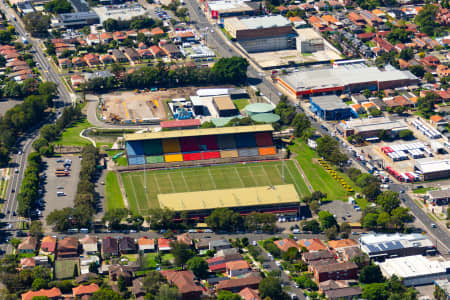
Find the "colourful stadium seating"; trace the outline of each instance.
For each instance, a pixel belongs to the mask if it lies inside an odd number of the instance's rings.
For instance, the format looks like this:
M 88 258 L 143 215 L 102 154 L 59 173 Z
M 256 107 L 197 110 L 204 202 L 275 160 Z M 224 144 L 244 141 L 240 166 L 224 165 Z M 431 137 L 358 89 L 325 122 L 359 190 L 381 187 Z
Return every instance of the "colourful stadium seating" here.
M 151 163 L 164 163 L 164 156 L 162 155 L 155 155 L 153 156 L 148 156 L 146 157 L 146 161 L 148 164 Z
M 259 148 L 240 148 L 242 149 L 238 149 L 239 156 L 241 157 L 245 157 L 256 156 L 260 155 L 258 149 Z
M 144 154 L 147 155 L 159 155 L 163 154 L 163 152 L 162 145 L 160 140 L 144 140 L 143 142 L 143 146 Z
M 217 138 L 219 149 L 225 150 L 228 149 L 235 149 L 236 147 L 236 142 L 234 136 L 235 135 L 228 134 L 226 135 L 219 135 Z
M 206 151 L 208 152 L 203 152 L 202 155 L 204 160 L 220 158 L 220 152 L 218 151 Z
M 256 142 L 255 135 L 251 133 L 247 134 L 239 134 L 235 136 L 236 138 L 236 142 L 237 148 L 245 148 L 256 147 Z
M 128 156 L 144 155 L 144 150 L 142 146 L 142 142 L 140 141 L 131 141 L 126 143 L 126 149 Z
M 269 132 L 264 132 L 260 133 L 255 133 L 256 143 L 258 147 L 271 146 L 273 145 L 272 134 Z
M 200 136 L 198 140 L 199 141 L 200 149 L 203 150 L 216 150 L 218 149 L 217 140 L 216 136 Z
M 259 154 L 263 156 L 266 155 L 272 155 L 276 154 L 276 148 L 272 146 L 273 147 L 263 147 L 259 148 Z
M 139 156 L 129 157 L 129 165 L 138 165 L 145 164 L 145 158 L 142 154 L 142 156 Z
M 164 155 L 164 158 L 165 162 L 179 162 L 183 161 L 183 157 L 182 154 L 178 153 L 179 154 L 168 154 Z
M 183 160 L 185 161 L 202 160 L 202 156 L 201 152 L 192 152 L 190 153 L 183 153 Z
M 183 152 L 187 152 L 198 151 L 200 150 L 198 143 L 198 141 L 196 137 L 184 137 L 179 139 L 180 144 L 182 153 Z
M 236 150 L 221 150 L 220 153 L 221 154 L 221 158 L 229 158 L 238 157 L 239 155 L 238 156 L 238 151 Z
M 162 145 L 164 154 L 165 153 L 176 153 L 181 152 L 181 150 L 178 138 L 173 138 L 175 139 L 166 139 L 162 140 Z

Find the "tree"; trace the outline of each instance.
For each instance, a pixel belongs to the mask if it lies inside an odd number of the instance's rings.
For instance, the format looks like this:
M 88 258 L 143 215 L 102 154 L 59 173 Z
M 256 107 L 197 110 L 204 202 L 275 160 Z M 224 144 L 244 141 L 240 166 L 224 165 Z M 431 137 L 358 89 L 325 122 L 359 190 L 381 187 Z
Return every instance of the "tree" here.
M 267 297 L 270 297 L 270 299 L 285 299 L 286 295 L 282 289 L 280 280 L 277 278 L 271 276 L 267 276 L 269 277 L 264 278 L 260 281 L 259 286 L 260 297 L 263 299 Z
M 314 213 L 317 214 L 319 212 L 320 208 L 319 202 L 317 201 L 312 201 L 309 205 L 310 210 Z
M 432 83 L 436 82 L 435 78 L 432 73 L 428 72 L 426 72 L 424 76 L 424 78 L 427 82 L 428 83 Z
M 41 137 L 47 141 L 53 141 L 58 137 L 59 133 L 55 125 L 53 124 L 44 124 L 46 125 L 42 126 L 39 132 Z M 39 148 L 40 150 L 40 147 Z
M 124 277 L 122 276 L 124 275 L 119 275 L 117 282 L 118 288 L 120 292 L 125 292 L 127 289 L 127 285 Z
M 43 235 L 42 222 L 40 221 L 32 221 L 30 225 L 29 230 L 30 236 L 32 236 L 39 240 L 41 239 Z
M 358 255 L 352 258 L 351 261 L 355 263 L 358 267 L 360 269 L 369 261 L 367 256 L 364 254 L 360 254 L 362 255 Z
M 215 63 L 211 70 L 219 82 L 226 82 L 235 84 L 239 85 L 245 83 L 247 79 L 247 69 L 249 64 L 246 59 L 239 57 L 234 56 L 230 58 L 222 58 Z
M 125 68 L 121 65 L 115 62 L 111 66 L 111 72 L 117 77 L 119 77 L 125 70 Z
M 93 294 L 90 298 L 90 300 L 124 300 L 124 298 L 119 294 L 115 292 L 108 288 L 101 288 L 101 289 L 94 293 Z
M 384 229 L 386 229 L 390 223 L 391 219 L 389 213 L 385 212 L 381 212 L 378 216 L 377 221 L 377 225 L 383 228 Z
M 414 21 L 417 25 L 419 25 L 420 30 L 430 36 L 433 36 L 439 26 L 439 25 L 436 21 L 436 16 L 438 12 L 439 8 L 439 7 L 433 4 L 426 4 L 420 11 L 415 18 Z
M 169 245 L 171 246 L 171 250 L 170 251 L 174 257 L 174 261 L 175 265 L 183 267 L 189 259 L 193 257 L 194 255 L 189 245 L 184 244 L 184 243 L 173 242 Z
M 38 153 L 42 147 L 48 147 L 48 141 L 44 138 L 39 138 L 35 140 L 32 145 L 35 151 L 36 150 Z
M 88 269 L 90 273 L 98 273 L 98 266 L 96 262 L 93 262 L 89 264 L 89 269 Z
M 32 289 L 35 290 L 46 289 L 48 285 L 48 281 L 43 278 L 35 278 L 32 284 Z
M 339 146 L 339 144 L 335 139 L 328 135 L 325 135 L 317 140 L 317 147 L 316 149 L 318 154 L 326 160 L 327 160 L 335 164 L 340 164 L 347 161 L 348 157 L 340 151 Z
M 375 283 L 364 286 L 362 297 L 363 299 L 372 300 L 387 300 L 389 296 L 389 292 L 390 291 L 386 290 L 386 287 L 384 283 Z
M 175 216 L 175 212 L 167 208 L 154 208 L 149 211 L 147 220 L 150 225 L 151 229 L 167 229 L 172 228 L 173 224 L 172 220 Z
M 219 290 L 217 298 L 217 300 L 240 300 L 242 299 L 239 294 L 235 294 L 229 291 L 223 290 Z
M 313 219 L 314 220 L 304 221 L 302 224 L 302 230 L 305 231 L 310 231 L 313 233 L 317 233 L 321 232 L 321 230 L 319 222 L 317 220 Z
M 181 295 L 176 287 L 168 285 L 169 284 L 163 284 L 159 289 L 159 291 L 155 298 L 155 300 L 179 300 L 181 299 Z
M 377 201 L 375 202 L 381 206 L 384 211 L 390 214 L 392 210 L 400 206 L 400 201 L 399 196 L 397 192 L 389 191 L 385 191 L 377 197 Z
M 364 228 L 371 229 L 375 229 L 377 228 L 378 214 L 376 213 L 369 213 L 363 217 L 363 221 L 362 223 Z
M 25 24 L 26 30 L 31 33 L 31 35 L 36 37 L 40 37 L 48 35 L 48 30 L 50 23 L 50 16 L 44 15 L 43 13 L 39 12 L 33 12 L 28 14 L 27 14 L 23 17 L 23 21 Z
M 242 217 L 239 213 L 235 212 L 228 208 L 218 208 L 213 210 L 211 214 L 205 220 L 209 227 L 214 230 L 223 231 L 235 231 L 243 227 L 243 221 Z
M 298 249 L 295 247 L 289 247 L 287 251 L 282 254 L 282 258 L 292 263 L 295 260 L 299 258 L 300 258 L 300 254 Z
M 298 113 L 294 118 L 291 125 L 293 126 L 294 130 L 294 135 L 297 137 L 302 137 L 307 129 L 311 127 L 311 123 L 307 116 L 306 115 L 302 113 Z
M 44 5 L 44 9 L 45 11 L 57 14 L 65 13 L 69 13 L 73 11 L 73 10 L 72 6 L 70 2 L 66 0 L 53 0 L 49 2 L 48 2 Z
M 380 117 L 382 114 L 383 113 L 379 110 L 375 108 L 370 109 L 370 112 L 369 112 L 371 116 L 376 117 Z
M 16 238 L 12 238 L 9 242 L 14 249 L 18 249 L 17 248 L 21 243 L 22 241 L 20 239 Z
M 147 293 L 154 295 L 158 294 L 159 288 L 162 284 L 167 282 L 165 278 L 165 277 L 162 276 L 160 272 L 156 271 L 149 271 L 151 272 L 147 273 L 143 280 L 143 285 Z
M 103 224 L 104 223 L 108 223 L 110 228 L 114 229 L 118 229 L 120 226 L 121 221 L 128 216 L 128 210 L 125 208 L 117 208 L 110 210 L 107 211 L 102 219 Z
M 400 55 L 399 53 L 399 58 L 404 59 L 402 60 L 408 61 L 413 58 L 414 58 L 414 54 L 413 49 L 408 47 L 408 48 L 401 50 Z
M 373 283 L 379 283 L 384 281 L 384 279 L 380 269 L 378 265 L 368 265 L 363 267 L 361 271 L 359 276 L 359 280 L 360 282 L 368 284 Z
M 406 140 L 411 139 L 414 137 L 413 132 L 411 130 L 405 129 L 406 130 L 401 130 L 399 133 L 399 137 L 402 139 Z
M 333 226 L 328 228 L 327 227 L 324 231 L 326 236 L 328 240 L 335 240 L 337 238 L 338 234 L 338 229 L 336 225 Z
M 351 227 L 349 223 L 348 222 L 344 222 L 340 224 L 340 230 L 341 238 L 348 238 L 351 232 Z
M 368 200 L 373 201 L 377 199 L 378 195 L 382 194 L 381 193 L 380 186 L 378 182 L 372 182 L 362 188 L 362 192 L 366 197 Z
M 321 211 L 318 213 L 319 219 L 320 224 L 321 222 L 321 226 L 322 230 L 324 230 L 332 227 L 337 225 L 337 222 L 333 215 L 330 212 L 326 211 Z
M 76 264 L 74 264 L 73 273 L 73 277 L 77 277 L 78 275 L 78 265 Z
M 404 223 L 413 221 L 413 217 L 409 212 L 409 208 L 403 207 L 397 207 L 391 211 L 391 222 L 395 227 L 395 229 L 400 228 L 398 227 L 403 228 L 404 224 Z
M 409 67 L 409 71 L 415 75 L 415 76 L 419 77 L 423 77 L 425 73 L 425 70 L 423 66 L 421 65 L 413 65 Z
M 196 256 L 187 261 L 186 263 L 187 269 L 191 270 L 198 278 L 204 278 L 207 276 L 208 272 L 208 263 L 202 257 Z
M 53 97 L 56 95 L 57 91 L 57 84 L 49 81 L 44 81 L 39 84 L 39 86 L 38 90 L 40 95 L 47 95 Z
M 311 278 L 311 277 L 306 274 L 303 274 L 301 275 L 295 279 L 296 282 L 299 286 L 300 287 L 304 289 L 309 289 L 316 290 L 318 289 L 317 285 Z

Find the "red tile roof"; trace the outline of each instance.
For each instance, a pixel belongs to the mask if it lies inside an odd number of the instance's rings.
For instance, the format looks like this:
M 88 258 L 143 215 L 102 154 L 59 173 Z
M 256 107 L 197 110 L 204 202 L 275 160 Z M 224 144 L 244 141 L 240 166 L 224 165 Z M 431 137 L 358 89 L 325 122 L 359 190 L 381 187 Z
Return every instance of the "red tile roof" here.
M 78 296 L 87 295 L 91 295 L 97 291 L 99 290 L 99 286 L 97 284 L 93 283 L 89 285 L 81 285 L 72 289 L 74 298 L 75 297 Z
M 179 120 L 167 121 L 160 122 L 161 128 L 173 128 L 184 127 L 199 126 L 201 125 L 201 121 L 198 119 L 188 119 L 186 120 Z
M 299 245 L 292 239 L 284 239 L 280 240 L 274 241 L 274 243 L 281 251 L 286 252 L 287 252 L 289 248 L 293 247 L 299 249 L 301 249 Z
M 42 289 L 38 291 L 30 291 L 25 293 L 20 296 L 22 296 L 22 300 L 32 300 L 34 296 L 35 297 L 43 296 L 45 297 L 52 298 L 61 297 L 62 295 L 61 291 L 58 288 L 54 287 L 54 288 L 46 290 L 44 289 Z

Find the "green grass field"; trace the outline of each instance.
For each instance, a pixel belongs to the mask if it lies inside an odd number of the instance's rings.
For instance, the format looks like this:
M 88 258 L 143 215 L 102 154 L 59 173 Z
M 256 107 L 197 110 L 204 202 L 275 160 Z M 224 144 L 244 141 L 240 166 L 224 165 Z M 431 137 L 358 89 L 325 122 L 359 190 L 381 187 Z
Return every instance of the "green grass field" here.
M 109 210 L 117 208 L 125 208 L 124 202 L 122 196 L 119 186 L 117 175 L 115 172 L 111 171 L 107 173 L 105 183 L 106 189 L 105 187 L 106 195 L 106 210 Z
M 64 279 L 73 278 L 74 270 L 74 266 L 76 263 L 79 273 L 79 265 L 78 260 L 73 260 L 71 259 L 65 260 L 58 259 L 55 263 L 55 278 L 58 279 Z
M 130 208 L 130 210 L 145 215 L 150 208 L 160 207 L 156 196 L 160 194 L 175 193 L 223 189 L 285 184 L 294 184 L 297 192 L 300 198 L 310 193 L 295 165 L 292 161 L 285 161 L 285 182 L 281 179 L 282 173 L 281 162 L 266 162 L 202 167 L 167 170 L 149 171 L 145 172 L 145 179 L 147 183 L 147 193 L 145 193 L 144 184 L 144 171 L 125 173 L 121 174 Z
M 91 144 L 92 143 L 88 140 L 81 137 L 80 138 L 80 134 L 83 130 L 92 126 L 85 118 L 81 120 L 72 124 L 72 126 L 64 130 L 64 131 L 59 139 L 54 142 L 55 145 L 72 146 L 83 146 Z
M 245 108 L 250 102 L 249 103 L 249 99 L 235 99 L 237 100 L 233 100 L 233 102 L 239 110 L 241 110 Z
M 314 162 L 313 160 L 319 158 L 316 152 L 308 147 L 304 142 L 298 142 L 294 145 L 290 149 L 298 154 L 295 159 L 297 159 L 305 174 L 315 191 L 321 191 L 327 194 L 327 200 L 343 200 L 347 201 L 348 196 L 347 192 L 342 185 L 331 176 L 318 162 Z M 345 174 L 338 172 L 341 177 L 357 192 L 361 191 Z

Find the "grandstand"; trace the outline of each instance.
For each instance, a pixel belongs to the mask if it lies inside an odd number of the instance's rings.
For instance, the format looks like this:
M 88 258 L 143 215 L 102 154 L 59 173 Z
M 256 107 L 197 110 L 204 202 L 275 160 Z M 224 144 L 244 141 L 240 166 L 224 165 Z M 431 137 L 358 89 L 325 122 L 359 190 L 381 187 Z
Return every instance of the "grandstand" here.
M 127 158 L 129 166 L 148 164 L 199 161 L 203 161 L 215 159 L 244 159 L 250 157 L 276 155 L 277 153 L 272 137 L 273 127 L 270 125 L 255 125 L 253 126 L 227 127 L 202 129 L 189 129 L 173 131 L 164 131 L 147 133 L 131 134 L 126 134 L 125 137 Z

